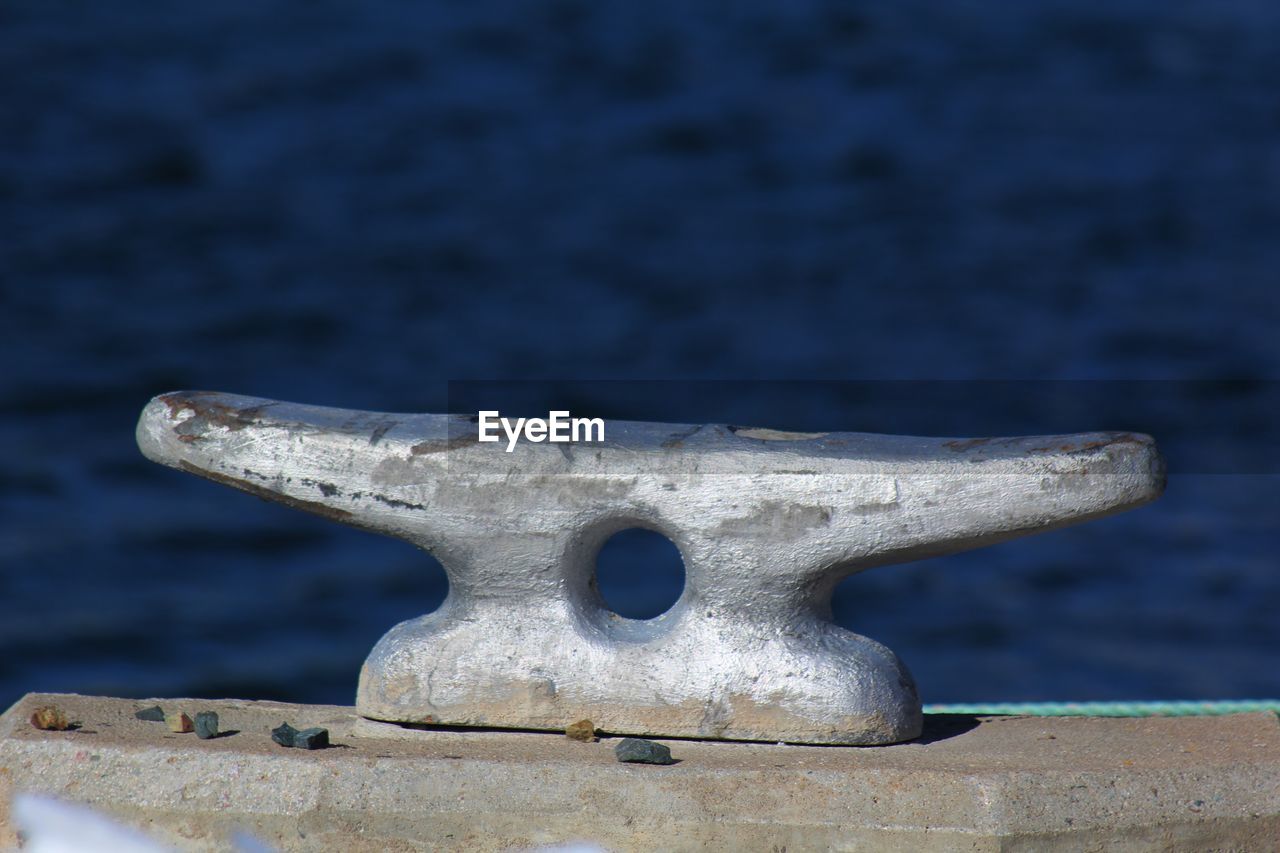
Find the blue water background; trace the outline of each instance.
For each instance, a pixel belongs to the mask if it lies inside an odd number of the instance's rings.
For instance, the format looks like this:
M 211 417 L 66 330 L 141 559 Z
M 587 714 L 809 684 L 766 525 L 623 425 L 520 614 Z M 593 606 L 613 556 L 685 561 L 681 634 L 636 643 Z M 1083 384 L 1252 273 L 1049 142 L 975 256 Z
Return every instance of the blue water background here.
M 410 546 L 350 530 L 146 463 L 132 441 L 137 411 L 156 392 L 199 387 L 370 410 L 444 411 L 458 379 L 862 379 L 1067 380 L 1042 401 L 1117 388 L 1097 417 L 1123 411 L 1125 380 L 1280 380 L 1280 5 L 1269 2 L 757 2 L 337 3 L 329 2 L 77 3 L 9 2 L 0 11 L 0 706 L 31 690 L 351 701 L 362 656 L 391 624 L 429 609 L 443 593 L 440 571 Z M 1186 448 L 1159 503 L 1133 513 L 972 553 L 872 571 L 851 581 L 836 604 L 840 620 L 901 653 L 930 701 L 1280 696 L 1280 570 L 1275 457 L 1249 462 L 1274 440 L 1274 406 L 1177 391 L 1158 424 L 1097 422 L 1085 410 L 1021 409 L 999 395 L 922 408 L 909 392 L 812 427 L 972 435 L 974 412 L 1036 432 L 1106 428 L 1149 430 Z M 718 419 L 790 428 L 826 418 L 772 384 Z M 1216 424 L 1242 451 L 1197 458 L 1196 435 Z M 651 557 L 637 544 L 628 571 L 643 579 Z

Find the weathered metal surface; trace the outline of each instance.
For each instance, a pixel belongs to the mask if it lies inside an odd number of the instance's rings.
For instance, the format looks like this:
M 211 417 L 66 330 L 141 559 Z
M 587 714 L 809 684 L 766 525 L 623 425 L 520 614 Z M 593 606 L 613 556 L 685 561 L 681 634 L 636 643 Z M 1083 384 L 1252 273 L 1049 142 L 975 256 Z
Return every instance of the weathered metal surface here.
M 1150 437 L 1125 432 L 1025 438 L 948 439 L 608 421 L 604 442 L 569 445 L 478 443 L 475 418 L 462 415 L 374 414 L 205 392 L 180 392 L 157 397 L 144 409 L 136 436 L 148 458 L 285 504 L 413 542 L 436 556 L 449 574 L 450 594 L 437 611 L 394 627 L 374 648 L 360 675 L 356 709 L 366 717 L 385 721 L 557 729 L 583 717 L 613 733 L 821 743 L 882 744 L 913 738 L 921 731 L 920 701 L 908 670 L 888 648 L 831 623 L 829 599 L 839 579 L 867 568 L 968 549 L 1117 512 L 1155 499 L 1164 487 L 1163 465 Z M 652 620 L 629 620 L 610 612 L 594 586 L 594 556 L 611 533 L 637 525 L 664 533 L 678 546 L 686 567 L 686 589 L 672 609 Z

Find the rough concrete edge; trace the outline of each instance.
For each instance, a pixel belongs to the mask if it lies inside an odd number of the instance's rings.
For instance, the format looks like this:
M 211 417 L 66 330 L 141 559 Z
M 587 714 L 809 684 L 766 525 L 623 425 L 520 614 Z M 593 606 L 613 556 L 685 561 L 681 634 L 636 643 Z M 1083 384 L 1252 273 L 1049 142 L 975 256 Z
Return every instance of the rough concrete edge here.
M 1274 797 L 1280 789 L 1280 764 L 1235 763 L 1227 765 L 1206 765 L 1203 783 L 1210 783 L 1213 775 L 1230 777 L 1244 784 L 1232 786 L 1231 791 L 1247 789 L 1272 796 L 1261 813 L 1198 817 L 1193 814 L 1180 820 L 1171 815 L 1162 817 L 1163 823 L 1118 823 L 1078 826 L 1055 832 L 1035 823 L 1031 814 L 1016 815 L 1015 803 L 1045 806 L 1045 800 L 1027 796 L 1039 780 L 1050 786 L 1070 774 L 1060 770 L 1047 773 L 992 769 L 988 774 L 919 771 L 916 775 L 951 777 L 951 782 L 975 784 L 975 802 L 985 801 L 995 808 L 981 820 L 975 820 L 972 828 L 906 825 L 785 824 L 777 827 L 776 838 L 800 832 L 807 841 L 822 837 L 907 838 L 922 832 L 937 840 L 945 832 L 953 843 L 965 839 L 976 841 L 998 836 L 1006 849 L 1071 848 L 1089 839 L 1116 840 L 1141 846 L 1168 843 L 1191 850 L 1227 838 L 1236 846 L 1245 841 L 1252 847 L 1257 839 L 1280 837 L 1280 800 Z M 275 826 L 273 833 L 308 827 L 313 839 L 329 833 L 337 844 L 351 828 L 370 823 L 369 817 L 338 797 L 324 807 L 259 817 L 242 814 L 233 819 L 207 812 L 176 812 L 164 809 L 154 810 L 150 818 L 131 818 L 188 825 L 194 820 L 212 826 L 226 818 L 231 826 Z M 360 722 L 346 706 L 300 706 L 292 703 L 260 702 L 245 700 L 115 699 L 67 694 L 28 694 L 8 709 L 0 720 L 0 738 L 10 743 L 25 743 L 38 750 L 40 741 L 10 738 L 16 727 L 26 724 L 26 714 L 34 703 L 100 699 L 143 706 L 150 704 L 216 703 L 261 711 L 279 710 L 286 714 L 304 707 L 316 712 L 353 721 L 357 727 Z M 703 825 L 697 820 L 684 820 L 689 836 L 713 838 L 746 830 L 745 826 Z M 417 819 L 407 812 L 389 811 L 371 822 L 390 826 L 411 824 Z M 0 805 L 0 825 L 9 830 L 7 816 L 12 777 L 0 774 L 0 791 L 6 798 Z M 461 828 L 483 822 L 495 829 L 498 818 L 469 813 L 452 817 Z M 1088 783 L 1105 784 L 1117 769 L 1078 774 Z M 1269 727 L 1280 727 L 1280 720 L 1274 714 L 1263 712 L 1246 716 L 1264 718 Z M 160 754 L 184 752 L 180 745 L 163 746 Z M 1111 820 L 1137 817 L 1122 809 L 1111 815 Z M 130 803 L 126 794 L 110 804 L 124 809 Z M 560 819 L 548 813 L 538 817 L 548 824 Z M 145 765 L 145 755 L 136 752 L 130 759 Z M 430 736 L 430 732 L 409 732 L 410 736 Z M 817 774 L 837 778 L 841 771 Z M 411 762 L 413 757 L 399 757 L 396 761 Z M 467 734 L 484 735 L 482 729 Z M 1123 789 L 1115 794 L 1123 800 Z

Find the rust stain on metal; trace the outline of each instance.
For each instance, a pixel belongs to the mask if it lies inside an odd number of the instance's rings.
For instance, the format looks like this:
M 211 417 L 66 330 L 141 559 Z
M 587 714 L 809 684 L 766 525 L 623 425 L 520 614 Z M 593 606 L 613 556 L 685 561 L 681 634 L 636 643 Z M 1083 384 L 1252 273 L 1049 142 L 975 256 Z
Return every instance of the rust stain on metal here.
M 186 408 L 191 408 L 184 393 L 176 392 L 168 394 L 161 395 L 158 399 L 166 405 L 169 411 L 171 417 L 175 416 L 182 410 Z
M 217 402 L 209 401 L 203 398 L 219 396 L 210 392 L 190 392 L 164 395 L 160 397 L 169 410 L 171 418 L 176 418 L 184 411 L 191 411 L 194 415 L 180 422 L 174 429 L 179 441 L 189 443 L 201 439 L 210 428 L 222 426 L 233 432 L 260 423 L 262 411 L 278 403 L 268 402 L 239 409 Z
M 1113 434 L 1106 439 L 1087 442 L 1080 445 L 1080 449 L 1094 449 L 1103 447 L 1129 443 L 1144 445 L 1152 444 L 1152 440 L 1148 437 L 1136 435 L 1132 433 L 1125 432 Z
M 1082 442 L 1069 442 L 1056 446 L 1045 446 L 1029 448 L 1027 452 L 1051 452 L 1076 453 L 1123 444 L 1136 444 L 1145 446 L 1151 444 L 1152 440 L 1148 437 L 1126 432 L 1111 434 L 1105 438 Z
M 728 429 L 735 435 L 746 438 L 762 441 L 809 441 L 825 437 L 828 433 L 822 432 L 808 432 L 788 431 L 766 428 L 729 425 Z
M 994 439 L 988 438 L 957 439 L 944 442 L 945 446 L 956 452 L 964 452 L 976 447 L 982 446 L 989 443 Z
M 276 503 L 313 513 L 342 523 L 353 524 L 357 521 L 353 513 L 343 509 L 329 506 L 323 503 L 296 498 L 286 494 L 248 482 L 232 476 L 198 467 L 184 460 L 179 460 L 177 467 L 182 470 Z
M 1059 445 L 1046 445 L 1027 448 L 1025 453 L 1047 453 L 1051 452 L 1076 453 L 1126 443 L 1148 445 L 1153 443 L 1149 437 L 1127 432 L 1107 434 L 1105 438 L 1079 442 L 1068 441 Z M 983 447 L 990 444 L 1003 445 L 1013 444 L 1017 439 L 975 438 L 973 439 L 956 439 L 944 442 L 943 446 L 957 452 L 965 452 L 976 447 Z

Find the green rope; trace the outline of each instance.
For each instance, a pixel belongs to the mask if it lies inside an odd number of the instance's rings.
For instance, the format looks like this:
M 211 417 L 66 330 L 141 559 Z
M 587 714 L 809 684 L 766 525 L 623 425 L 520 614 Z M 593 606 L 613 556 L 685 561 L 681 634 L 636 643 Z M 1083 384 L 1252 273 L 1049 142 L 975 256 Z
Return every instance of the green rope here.
M 926 704 L 923 709 L 926 714 L 1012 715 L 1039 716 L 1140 717 L 1157 716 L 1201 716 L 1270 711 L 1280 714 L 1280 700 L 1235 700 L 1231 701 L 1144 701 L 1122 702 L 1054 702 L 1020 703 L 936 704 Z

